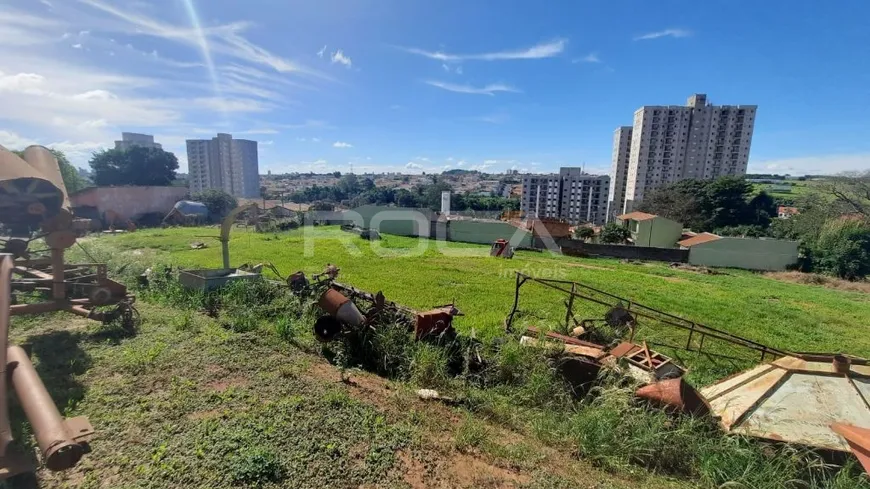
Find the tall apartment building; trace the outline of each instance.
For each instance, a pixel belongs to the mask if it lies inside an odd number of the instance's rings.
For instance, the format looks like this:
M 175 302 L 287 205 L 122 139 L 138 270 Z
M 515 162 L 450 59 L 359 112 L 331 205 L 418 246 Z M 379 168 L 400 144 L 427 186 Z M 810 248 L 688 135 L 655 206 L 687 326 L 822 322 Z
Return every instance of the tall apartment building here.
M 630 159 L 630 154 L 633 126 L 620 126 L 614 133 L 613 143 L 612 164 L 610 179 L 609 199 L 607 209 L 607 221 L 622 213 L 625 200 L 627 181 L 627 177 Z
M 591 175 L 586 173 L 580 168 L 563 167 L 559 174 L 541 175 L 523 175 L 521 209 L 528 218 L 555 218 L 562 219 L 572 224 L 589 223 L 602 224 L 606 218 L 606 207 L 610 178 L 606 176 Z
M 258 149 L 256 141 L 233 139 L 230 134 L 220 133 L 210 140 L 187 140 L 187 150 L 190 188 L 193 193 L 208 189 L 220 189 L 236 197 L 250 198 L 259 197 Z
M 154 136 L 150 135 L 136 133 L 122 132 L 122 140 L 115 140 L 115 149 L 121 149 L 125 150 L 131 147 L 136 146 L 159 149 L 162 149 L 162 145 L 154 142 Z
M 614 141 L 612 184 L 614 190 L 624 186 L 624 195 L 612 194 L 609 216 L 630 211 L 650 191 L 662 185 L 686 179 L 710 179 L 730 175 L 742 175 L 746 173 L 757 106 L 753 105 L 721 106 L 708 105 L 705 94 L 693 94 L 684 106 L 643 106 L 634 113 L 634 124 L 631 129 L 629 157 L 625 160 L 623 150 L 625 128 L 618 129 Z

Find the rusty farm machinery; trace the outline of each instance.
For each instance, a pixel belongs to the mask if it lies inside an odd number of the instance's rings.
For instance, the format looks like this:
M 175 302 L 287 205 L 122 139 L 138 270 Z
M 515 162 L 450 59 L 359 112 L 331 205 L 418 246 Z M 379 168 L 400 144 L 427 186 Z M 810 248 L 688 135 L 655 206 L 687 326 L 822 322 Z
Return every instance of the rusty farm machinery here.
M 0 366 L 5 367 L 5 375 L 0 376 L 2 391 L 0 398 L 0 479 L 34 470 L 32 460 L 22 452 L 12 438 L 8 389 L 14 390 L 17 402 L 32 427 L 43 463 L 49 470 L 63 470 L 73 467 L 89 449 L 88 440 L 94 432 L 86 417 L 63 419 L 24 348 L 9 343 L 10 317 L 62 311 L 105 323 L 117 321 L 127 330 L 133 330 L 138 314 L 133 306 L 134 299 L 123 285 L 108 278 L 106 265 L 96 263 L 66 263 L 65 252 L 77 243 L 78 231 L 83 223 L 73 218 L 58 162 L 50 151 L 40 146 L 30 146 L 20 155 L 0 147 L 0 227 L 4 236 L 0 243 L 0 336 L 4 344 L 0 346 Z

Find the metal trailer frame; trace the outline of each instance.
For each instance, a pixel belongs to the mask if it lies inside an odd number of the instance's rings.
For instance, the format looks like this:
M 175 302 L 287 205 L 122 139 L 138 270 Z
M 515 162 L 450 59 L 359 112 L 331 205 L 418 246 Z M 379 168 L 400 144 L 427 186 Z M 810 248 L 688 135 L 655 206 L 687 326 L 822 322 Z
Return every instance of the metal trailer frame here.
M 570 328 L 572 322 L 579 324 L 573 314 L 574 300 L 584 300 L 610 308 L 623 307 L 629 312 L 634 320 L 630 328 L 630 335 L 627 341 L 633 342 L 641 319 L 657 322 L 672 330 L 684 332 L 688 335 L 684 347 L 660 343 L 651 343 L 663 347 L 679 349 L 736 360 L 744 360 L 724 355 L 704 351 L 704 343 L 707 338 L 723 341 L 740 348 L 760 354 L 762 363 L 769 357 L 796 356 L 796 354 L 760 343 L 743 337 L 674 315 L 665 312 L 575 281 L 538 278 L 516 271 L 516 282 L 513 306 L 505 321 L 505 327 L 508 332 L 512 332 L 514 319 L 519 309 L 520 289 L 527 282 L 537 283 L 568 295 L 566 306 L 565 327 Z M 593 297 L 592 294 L 598 294 L 604 298 Z M 697 341 L 697 346 L 693 347 L 695 341 Z

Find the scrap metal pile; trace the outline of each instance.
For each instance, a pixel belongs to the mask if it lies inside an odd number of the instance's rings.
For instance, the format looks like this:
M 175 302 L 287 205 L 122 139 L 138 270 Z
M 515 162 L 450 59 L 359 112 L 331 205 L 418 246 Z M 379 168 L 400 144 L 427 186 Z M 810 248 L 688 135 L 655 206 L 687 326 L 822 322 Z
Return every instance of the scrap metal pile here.
M 11 384 L 19 403 L 31 425 L 44 463 L 51 471 L 72 468 L 88 450 L 88 440 L 94 431 L 86 418 L 63 419 L 23 348 L 8 343 L 10 316 L 61 311 L 104 322 L 119 320 L 125 328 L 133 329 L 137 315 L 133 306 L 134 300 L 123 285 L 108 278 L 105 265 L 93 263 L 66 264 L 64 252 L 76 243 L 79 224 L 73 217 L 58 163 L 49 150 L 39 146 L 31 146 L 24 151 L 22 158 L 0 146 L 0 228 L 3 235 L 0 252 L 0 342 L 0 366 L 5 367 L 5 374 L 0 376 L 0 480 L 33 469 L 31 461 L 18 450 L 11 436 L 7 383 Z M 30 249 L 37 243 L 44 243 L 45 249 Z
M 514 305 L 504 324 L 510 333 L 522 312 L 519 307 L 521 288 L 528 283 L 536 283 L 567 295 L 563 328 L 569 335 L 527 326 L 521 329 L 523 344 L 558 344 L 574 365 L 565 372 L 572 384 L 594 382 L 602 368 L 615 368 L 636 379 L 641 385 L 635 393 L 637 397 L 663 409 L 701 416 L 713 416 L 724 431 L 775 441 L 792 443 L 832 452 L 853 452 L 870 472 L 870 361 L 842 354 L 796 353 L 772 347 L 642 305 L 577 282 L 536 278 L 517 272 Z M 688 351 L 709 358 L 748 361 L 760 359 L 762 363 L 744 372 L 728 377 L 698 391 L 682 378 L 686 371 L 671 358 L 649 348 L 650 343 L 676 351 Z M 604 311 L 599 317 L 578 317 L 576 309 Z M 657 338 L 656 342 L 636 341 L 638 336 Z M 578 306 L 592 304 L 592 309 Z
M 412 332 L 417 340 L 456 334 L 452 324 L 453 318 L 464 314 L 453 304 L 441 305 L 426 311 L 418 311 L 387 300 L 381 291 L 373 294 L 336 281 L 340 269 L 328 264 L 324 272 L 313 276 L 310 282 L 302 271 L 297 272 L 288 277 L 287 283 L 295 292 L 314 291 L 318 295 L 317 304 L 324 313 L 316 321 L 314 327 L 315 338 L 323 342 L 330 342 L 337 338 L 339 334 L 349 329 L 372 328 L 380 322 L 404 325 Z

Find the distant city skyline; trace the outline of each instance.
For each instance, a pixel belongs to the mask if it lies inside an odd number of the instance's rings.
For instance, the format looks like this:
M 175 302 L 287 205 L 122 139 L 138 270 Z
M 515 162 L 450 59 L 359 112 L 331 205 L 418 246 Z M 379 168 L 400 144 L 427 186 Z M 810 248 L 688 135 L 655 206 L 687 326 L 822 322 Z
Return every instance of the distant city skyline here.
M 147 134 L 179 157 L 181 171 L 187 171 L 186 140 L 222 133 L 259 140 L 260 169 L 274 173 L 316 171 L 433 173 L 456 168 L 488 171 L 553 172 L 585 163 L 590 174 L 609 172 L 613 129 L 631 122 L 625 115 L 648 103 L 677 104 L 689 93 L 710 93 L 716 103 L 753 103 L 764 109 L 756 121 L 748 172 L 818 174 L 870 168 L 870 131 L 865 112 L 870 103 L 870 67 L 854 54 L 857 47 L 870 45 L 870 3 L 865 1 L 807 2 L 798 7 L 784 2 L 582 2 L 555 0 L 544 7 L 534 3 L 446 0 L 439 2 L 377 1 L 377 9 L 364 2 L 299 2 L 188 0 L 184 9 L 176 0 L 125 2 L 118 0 L 4 0 L 0 12 L 0 145 L 16 148 L 38 143 L 64 151 L 75 165 L 84 167 L 94 150 L 112 148 L 120 131 Z

